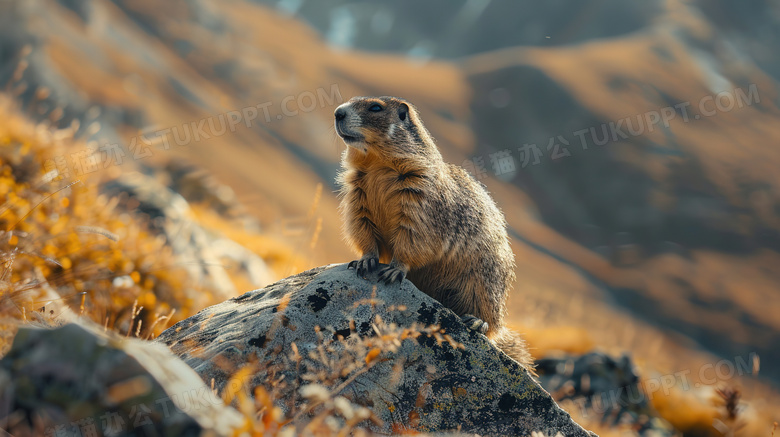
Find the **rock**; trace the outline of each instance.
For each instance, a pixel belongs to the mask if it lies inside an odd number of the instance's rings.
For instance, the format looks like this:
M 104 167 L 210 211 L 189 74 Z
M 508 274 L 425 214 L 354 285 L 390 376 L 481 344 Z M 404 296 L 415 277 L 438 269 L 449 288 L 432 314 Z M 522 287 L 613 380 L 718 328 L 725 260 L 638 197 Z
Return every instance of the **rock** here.
M 0 362 L 0 428 L 18 436 L 34 435 L 69 436 L 107 435 L 118 436 L 141 435 L 151 436 L 170 435 L 180 436 L 231 435 L 233 429 L 241 424 L 241 416 L 233 409 L 224 405 L 192 370 L 158 344 L 101 333 L 103 329 L 71 323 L 56 329 L 45 329 L 27 326 L 20 327 L 10 351 Z
M 388 286 L 376 283 L 376 275 L 361 280 L 344 263 L 313 269 L 206 309 L 166 330 L 156 340 L 166 344 L 207 381 L 214 381 L 215 388 L 235 390 L 229 378 L 250 364 L 255 366 L 248 388 L 260 387 L 277 394 L 276 400 L 287 413 L 308 410 L 317 415 L 317 408 L 305 402 L 319 395 L 324 406 L 329 396 L 370 408 L 375 418 L 369 427 L 378 432 L 399 432 L 406 429 L 434 432 L 458 429 L 462 432 L 492 435 L 528 435 L 537 430 L 547 435 L 593 436 L 575 423 L 521 366 L 492 345 L 485 336 L 469 330 L 454 313 L 417 289 L 408 281 Z M 282 389 L 271 380 L 284 382 Z
M 119 206 L 129 212 L 145 214 L 149 217 L 150 230 L 165 237 L 177 258 L 181 259 L 181 266 L 194 281 L 211 290 L 224 299 L 238 294 L 232 281 L 225 268 L 225 259 L 235 268 L 231 271 L 231 275 L 244 275 L 255 284 L 264 285 L 271 282 L 272 273 L 263 260 L 238 244 L 218 235 L 203 227 L 195 220 L 188 201 L 180 194 L 170 189 L 152 177 L 136 172 L 131 172 L 120 176 L 106 183 L 102 189 L 106 194 L 119 197 Z M 202 290 L 190 290 L 189 294 L 195 299 Z
M 215 212 L 226 219 L 238 221 L 245 229 L 259 230 L 260 226 L 256 218 L 247 213 L 245 206 L 240 203 L 231 187 L 223 183 L 207 170 L 180 159 L 174 159 L 166 163 L 162 172 L 157 177 L 165 180 L 168 189 L 180 195 L 190 204 L 196 204 Z
M 593 416 L 613 426 L 619 424 L 631 424 L 634 435 L 652 437 L 674 437 L 680 435 L 669 422 L 659 417 L 651 405 L 644 390 L 640 386 L 640 379 L 629 356 L 623 355 L 618 360 L 600 352 L 594 352 L 578 356 L 549 357 L 536 361 L 540 384 L 550 392 L 556 401 L 571 400 L 579 407 L 583 417 Z

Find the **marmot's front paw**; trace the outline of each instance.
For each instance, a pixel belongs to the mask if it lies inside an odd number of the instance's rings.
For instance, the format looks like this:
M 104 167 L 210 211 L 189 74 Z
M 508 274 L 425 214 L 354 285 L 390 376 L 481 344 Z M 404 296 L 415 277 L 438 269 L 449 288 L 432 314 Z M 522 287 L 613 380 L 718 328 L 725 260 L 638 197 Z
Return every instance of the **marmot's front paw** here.
M 469 329 L 476 331 L 482 334 L 486 334 L 489 328 L 489 324 L 481 319 L 477 317 L 470 314 L 466 314 L 461 318 L 463 323 L 466 324 Z
M 395 282 L 401 283 L 404 280 L 407 272 L 403 269 L 392 265 L 389 265 L 382 268 L 379 272 L 379 281 L 382 281 L 389 285 Z
M 360 259 L 352 261 L 348 265 L 348 269 L 355 268 L 358 276 L 362 278 L 367 274 L 372 272 L 376 270 L 379 264 L 378 257 L 372 256 L 365 256 Z

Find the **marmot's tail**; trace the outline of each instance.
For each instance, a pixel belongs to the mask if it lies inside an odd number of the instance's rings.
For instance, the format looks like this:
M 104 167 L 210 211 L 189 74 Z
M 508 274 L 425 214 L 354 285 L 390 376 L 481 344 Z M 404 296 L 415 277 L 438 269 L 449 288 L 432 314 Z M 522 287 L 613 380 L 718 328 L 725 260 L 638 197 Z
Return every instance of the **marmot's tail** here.
M 533 358 L 529 352 L 525 341 L 519 333 L 506 328 L 502 328 L 492 336 L 492 340 L 496 346 L 530 372 L 533 376 L 537 376 L 535 372 L 535 367 Z

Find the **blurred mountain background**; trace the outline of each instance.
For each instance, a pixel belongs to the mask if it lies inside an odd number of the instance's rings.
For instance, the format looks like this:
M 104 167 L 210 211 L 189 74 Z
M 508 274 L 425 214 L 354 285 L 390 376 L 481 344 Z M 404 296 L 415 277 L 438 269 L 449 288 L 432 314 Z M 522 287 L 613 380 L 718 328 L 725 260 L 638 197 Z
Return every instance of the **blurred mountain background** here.
M 0 88 L 30 120 L 71 132 L 82 144 L 52 161 L 65 178 L 94 177 L 109 191 L 123 186 L 115 181 L 132 172 L 150 175 L 193 202 L 212 196 L 211 205 L 226 205 L 219 214 L 240 218 L 294 254 L 267 281 L 318 265 L 347 261 L 353 256 L 341 238 L 334 181 L 343 147 L 332 127 L 332 112 L 339 104 L 355 95 L 397 95 L 416 104 L 447 161 L 465 166 L 484 182 L 507 217 L 519 267 L 508 316 L 541 356 L 556 351 L 630 353 L 648 375 L 689 370 L 695 377 L 708 362 L 760 359 L 758 378 L 740 379 L 745 395 L 772 404 L 780 379 L 780 93 L 780 2 L 723 0 L 445 1 L 413 2 L 191 0 L 0 0 Z M 182 168 L 203 169 L 222 185 L 212 191 L 189 189 Z M 656 402 L 658 410 L 680 407 Z

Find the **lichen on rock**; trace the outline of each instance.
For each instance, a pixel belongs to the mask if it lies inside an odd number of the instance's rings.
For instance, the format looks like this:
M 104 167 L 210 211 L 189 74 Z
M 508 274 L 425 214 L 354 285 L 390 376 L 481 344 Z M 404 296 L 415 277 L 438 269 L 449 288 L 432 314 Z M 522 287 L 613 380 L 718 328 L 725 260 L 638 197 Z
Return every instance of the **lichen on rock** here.
M 253 375 L 245 381 L 249 394 L 257 387 L 276 395 L 279 408 L 295 419 L 317 417 L 328 404 L 336 416 L 348 421 L 335 404 L 339 403 L 371 410 L 364 423 L 373 431 L 398 432 L 408 429 L 430 432 L 453 430 L 490 435 L 527 435 L 541 431 L 544 435 L 587 436 L 592 435 L 575 423 L 531 377 L 524 368 L 500 351 L 484 336 L 468 329 L 457 315 L 417 289 L 408 281 L 392 285 L 378 284 L 375 276 L 359 278 L 342 263 L 313 269 L 206 309 L 166 330 L 157 340 L 166 344 L 204 379 L 223 392 L 239 390 L 234 375 L 249 367 Z

